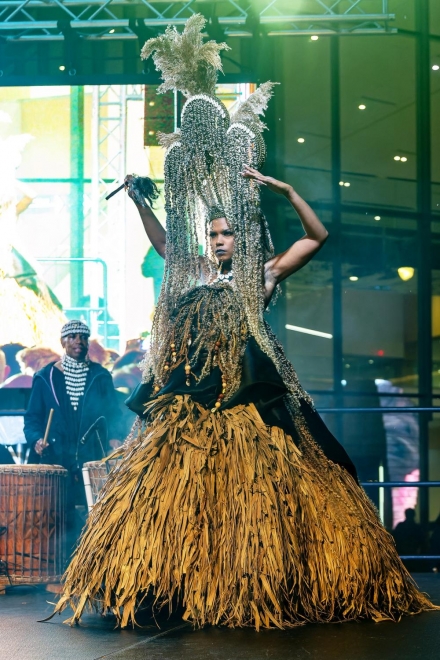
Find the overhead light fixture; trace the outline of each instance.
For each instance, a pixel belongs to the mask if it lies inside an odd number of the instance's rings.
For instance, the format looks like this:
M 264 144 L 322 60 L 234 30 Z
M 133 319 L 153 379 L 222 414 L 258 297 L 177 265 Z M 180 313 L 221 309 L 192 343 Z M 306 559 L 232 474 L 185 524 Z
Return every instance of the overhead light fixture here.
M 109 30 L 109 34 L 113 34 L 115 31 L 115 29 L 113 28 Z
M 317 41 L 319 39 L 318 35 L 312 35 L 311 37 L 311 41 Z
M 305 141 L 305 139 L 301 137 L 297 139 L 298 143 L 304 143 Z
M 294 331 L 301 333 L 307 334 L 324 338 L 332 339 L 333 335 L 331 334 L 306 328 L 288 324 L 286 324 L 285 327 L 286 329 Z
M 344 187 L 350 187 L 351 184 L 348 182 L 344 182 Z
M 402 157 L 400 158 L 401 162 L 407 162 L 408 158 L 407 160 L 407 157 Z
M 436 64 L 432 66 L 432 70 L 437 71 L 440 69 L 440 66 Z
M 155 106 L 155 101 L 150 101 L 149 104 L 150 108 L 151 107 Z
M 375 221 L 379 221 L 381 220 L 381 216 L 377 215 L 375 217 L 374 215 L 374 219 Z
M 357 107 L 361 110 L 365 110 L 366 109 L 366 105 L 362 104 L 361 104 Z
M 400 161 L 401 159 L 401 157 L 399 156 L 394 156 L 394 160 L 396 161 Z
M 339 184 L 340 186 L 344 186 L 344 182 L 342 181 L 340 181 Z
M 59 68 L 60 71 L 64 71 L 65 70 L 65 66 L 64 65 L 60 65 Z
M 413 267 L 406 266 L 408 267 L 402 267 L 398 268 L 398 272 L 397 270 L 399 276 L 403 281 L 407 281 L 411 279 L 414 276 L 415 270 Z
M 148 133 L 148 135 L 152 136 L 153 134 L 154 136 L 154 132 L 153 130 L 149 130 Z
M 349 279 L 350 281 L 355 282 L 359 280 L 359 277 L 357 276 L 350 276 Z

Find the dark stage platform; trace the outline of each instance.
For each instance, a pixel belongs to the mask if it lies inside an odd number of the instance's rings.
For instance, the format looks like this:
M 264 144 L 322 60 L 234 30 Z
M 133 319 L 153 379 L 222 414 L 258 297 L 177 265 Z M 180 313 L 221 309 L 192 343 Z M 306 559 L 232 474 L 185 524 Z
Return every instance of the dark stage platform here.
M 36 622 L 49 614 L 52 608 L 47 602 L 55 597 L 40 587 L 15 587 L 7 590 L 6 595 L 0 597 L 0 660 L 7 660 L 161 660 L 265 660 L 269 659 L 278 660 L 433 660 L 439 657 L 440 635 L 440 612 L 430 612 L 414 617 L 405 617 L 400 624 L 386 623 L 376 624 L 369 622 L 322 625 L 309 625 L 286 631 L 271 630 L 258 633 L 249 629 L 208 628 L 196 631 L 177 617 L 171 620 L 161 619 L 161 629 L 151 625 L 141 629 L 120 631 L 113 628 L 114 621 L 94 614 L 85 616 L 81 627 L 72 628 L 62 623 L 69 613 L 57 617 L 46 623 Z M 418 574 L 415 578 L 421 589 L 429 593 L 436 603 L 440 605 L 440 575 Z

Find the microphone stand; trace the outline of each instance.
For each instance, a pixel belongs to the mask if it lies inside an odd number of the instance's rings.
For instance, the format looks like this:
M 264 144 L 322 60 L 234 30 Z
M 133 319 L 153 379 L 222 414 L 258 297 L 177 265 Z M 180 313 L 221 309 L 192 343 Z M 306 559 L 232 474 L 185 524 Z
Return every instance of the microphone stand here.
M 97 436 L 97 440 L 101 450 L 103 461 L 106 457 L 106 455 L 99 431 L 99 426 L 97 426 L 95 430 L 96 436 Z M 105 418 L 103 418 L 103 423 L 105 435 L 105 446 L 107 446 L 108 438 L 108 428 L 107 423 Z M 105 465 L 107 473 L 108 475 L 110 471 L 110 468 L 107 461 L 105 461 Z

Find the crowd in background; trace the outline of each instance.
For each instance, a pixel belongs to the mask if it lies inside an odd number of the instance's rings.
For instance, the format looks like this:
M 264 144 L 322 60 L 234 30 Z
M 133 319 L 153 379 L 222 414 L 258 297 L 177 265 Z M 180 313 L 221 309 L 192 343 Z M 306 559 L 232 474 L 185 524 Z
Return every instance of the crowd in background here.
M 35 347 L 29 348 L 19 344 L 11 343 L 0 347 L 0 388 L 31 388 L 33 375 L 47 365 L 61 359 L 61 355 L 46 347 Z M 127 342 L 126 349 L 121 356 L 115 351 L 104 348 L 97 339 L 92 339 L 89 344 L 89 359 L 100 364 L 111 372 L 114 383 L 116 389 L 127 394 L 131 392 L 141 380 L 142 373 L 139 365 L 144 356 L 144 352 L 141 348 L 141 340 L 134 340 Z

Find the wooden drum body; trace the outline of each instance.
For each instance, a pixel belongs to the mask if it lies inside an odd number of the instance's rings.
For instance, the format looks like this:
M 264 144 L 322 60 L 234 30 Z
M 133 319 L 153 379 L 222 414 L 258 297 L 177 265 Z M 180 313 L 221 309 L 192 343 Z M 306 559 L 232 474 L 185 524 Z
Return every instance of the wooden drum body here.
M 65 568 L 66 493 L 68 471 L 58 466 L 40 465 L 2 465 L 0 469 L 0 526 L 7 529 L 0 537 L 0 558 L 3 569 L 0 579 L 0 587 L 9 584 L 45 583 L 59 580 Z

